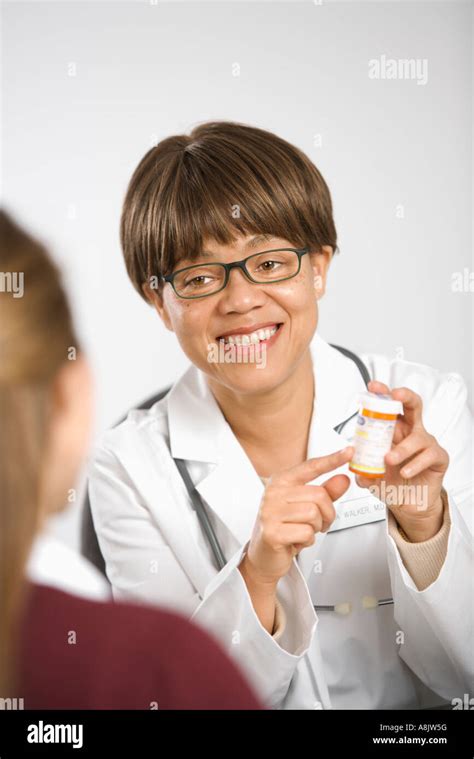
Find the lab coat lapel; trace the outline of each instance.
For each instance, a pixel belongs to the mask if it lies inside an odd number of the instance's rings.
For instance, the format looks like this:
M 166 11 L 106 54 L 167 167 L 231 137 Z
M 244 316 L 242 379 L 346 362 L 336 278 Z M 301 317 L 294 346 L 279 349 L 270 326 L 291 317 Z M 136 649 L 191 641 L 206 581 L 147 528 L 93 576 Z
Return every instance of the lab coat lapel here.
M 121 457 L 132 481 L 136 483 L 141 497 L 149 506 L 166 544 L 177 558 L 202 599 L 207 586 L 215 573 L 205 561 L 196 561 L 197 546 L 195 536 L 191 528 L 189 517 L 189 507 L 183 497 L 183 490 L 177 469 L 168 457 L 159 459 L 164 456 L 163 445 L 154 445 L 155 440 L 151 440 L 141 433 L 138 425 L 131 425 L 121 448 Z M 161 499 L 161 492 L 163 488 L 163 479 L 167 480 L 168 497 L 171 508 L 164 508 Z M 146 477 L 143 472 L 149 472 Z
M 223 415 L 207 383 L 204 374 L 195 367 L 191 367 L 170 393 L 168 403 L 171 452 L 174 458 L 181 458 L 189 462 L 188 468 L 197 490 L 204 500 L 231 532 L 240 546 L 249 539 L 263 491 L 263 485 L 244 450 Z M 204 468 L 205 474 L 197 479 L 192 475 L 196 468 L 192 462 L 206 462 L 209 466 Z M 203 471 L 202 465 L 198 470 Z
M 249 458 L 230 428 L 225 433 L 221 439 L 221 458 L 215 469 L 197 485 L 197 489 L 203 498 L 230 530 L 241 546 L 249 540 L 256 518 L 264 487 Z

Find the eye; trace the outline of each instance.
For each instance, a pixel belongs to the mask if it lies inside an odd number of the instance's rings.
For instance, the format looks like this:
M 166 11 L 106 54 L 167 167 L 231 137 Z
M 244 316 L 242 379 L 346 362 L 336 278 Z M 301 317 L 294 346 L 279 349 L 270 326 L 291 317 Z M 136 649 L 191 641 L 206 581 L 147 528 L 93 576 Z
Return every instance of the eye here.
M 209 283 L 212 279 L 212 277 L 205 275 L 197 275 L 184 282 L 184 287 L 192 287 L 196 288 L 201 287 Z
M 271 259 L 267 260 L 266 260 L 257 268 L 261 268 L 265 271 L 270 271 L 272 270 L 280 264 L 276 261 Z
M 259 264 L 255 267 L 255 272 L 268 273 L 268 274 L 272 273 L 281 267 L 282 263 L 273 259 L 265 259 Z

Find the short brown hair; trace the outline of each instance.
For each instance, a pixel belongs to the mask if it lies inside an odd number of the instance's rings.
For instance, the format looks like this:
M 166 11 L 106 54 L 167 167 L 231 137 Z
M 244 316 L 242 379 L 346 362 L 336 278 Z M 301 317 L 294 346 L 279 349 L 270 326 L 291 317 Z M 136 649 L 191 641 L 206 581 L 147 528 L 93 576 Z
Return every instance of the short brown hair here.
M 142 285 L 154 276 L 159 282 L 161 277 L 172 272 L 181 259 L 195 260 L 202 250 L 203 240 L 209 238 L 226 245 L 235 242 L 235 232 L 242 234 L 270 234 L 291 241 L 294 245 L 317 250 L 326 244 L 337 250 L 337 238 L 329 189 L 318 169 L 303 152 L 288 142 L 268 131 L 234 122 L 215 121 L 196 126 L 189 135 L 169 136 L 147 152 L 135 170 L 128 186 L 121 217 L 120 237 L 128 274 L 137 291 L 144 297 Z

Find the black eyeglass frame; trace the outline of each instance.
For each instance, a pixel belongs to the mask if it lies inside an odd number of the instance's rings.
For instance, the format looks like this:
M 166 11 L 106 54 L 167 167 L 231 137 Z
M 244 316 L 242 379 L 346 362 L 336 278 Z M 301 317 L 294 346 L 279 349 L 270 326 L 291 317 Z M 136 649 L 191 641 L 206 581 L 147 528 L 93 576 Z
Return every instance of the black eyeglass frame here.
M 206 264 L 197 264 L 185 267 L 169 275 L 162 276 L 162 280 L 171 284 L 175 293 L 179 298 L 186 299 L 194 299 L 208 297 L 216 294 L 224 289 L 228 284 L 230 273 L 233 268 L 240 268 L 249 281 L 255 284 L 272 284 L 290 279 L 294 277 L 300 272 L 302 256 L 309 252 L 309 247 L 299 248 L 293 248 L 285 247 L 283 248 L 266 250 L 252 254 L 243 259 L 229 263 L 213 262 Z M 291 251 L 297 254 L 298 258 L 298 267 L 294 274 L 284 277 L 266 282 L 253 279 L 246 267 L 247 260 L 269 253 L 283 251 Z M 223 285 L 210 293 L 199 295 L 185 296 L 178 293 L 174 283 L 174 278 L 183 272 L 198 268 L 202 268 L 202 266 L 218 266 L 225 269 L 225 275 Z

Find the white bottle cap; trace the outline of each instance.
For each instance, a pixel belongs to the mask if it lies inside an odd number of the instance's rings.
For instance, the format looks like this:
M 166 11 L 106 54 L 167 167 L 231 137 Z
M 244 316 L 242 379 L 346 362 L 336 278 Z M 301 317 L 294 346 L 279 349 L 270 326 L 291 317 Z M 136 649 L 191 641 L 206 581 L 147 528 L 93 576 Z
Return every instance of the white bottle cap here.
M 392 399 L 389 395 L 369 392 L 360 393 L 359 400 L 361 407 L 365 408 L 372 411 L 384 414 L 403 414 L 403 405 L 401 401 Z

